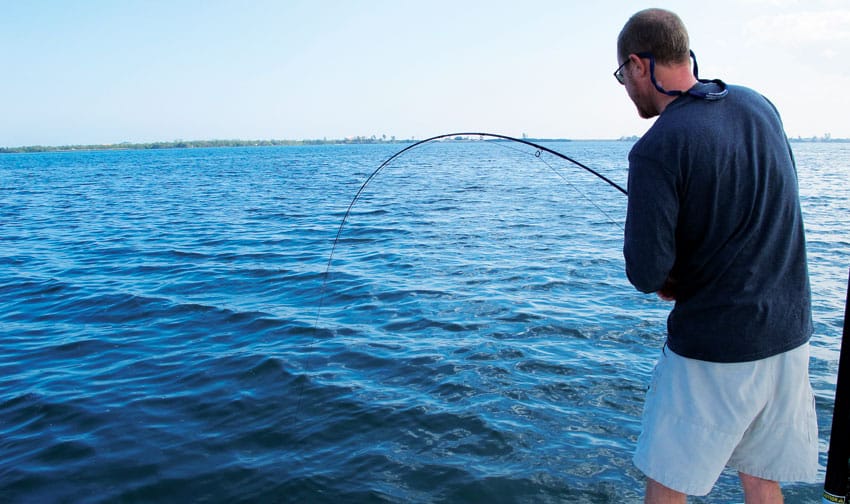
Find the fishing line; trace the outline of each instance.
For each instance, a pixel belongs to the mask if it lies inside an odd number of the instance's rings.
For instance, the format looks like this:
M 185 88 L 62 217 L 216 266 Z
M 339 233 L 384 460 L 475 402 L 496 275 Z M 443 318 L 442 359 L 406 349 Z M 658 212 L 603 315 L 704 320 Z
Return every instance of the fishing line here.
M 562 173 L 542 158 L 542 153 L 545 152 L 567 161 L 600 179 L 624 195 L 628 194 L 625 189 L 604 175 L 576 160 L 550 148 L 525 139 L 521 139 L 505 135 L 482 132 L 462 132 L 438 135 L 413 143 L 393 154 L 384 161 L 372 172 L 368 176 L 356 192 L 348 206 L 343 216 L 332 244 L 326 267 L 324 272 L 317 312 L 313 328 L 314 332 L 317 330 L 325 300 L 328 278 L 335 253 L 343 230 L 351 214 L 353 207 L 360 198 L 366 188 L 378 174 L 395 160 L 407 152 L 423 145 L 443 139 L 459 137 L 478 137 L 482 139 L 486 137 L 496 139 L 495 144 L 500 144 L 499 140 L 519 143 L 536 149 L 534 155 L 572 187 L 581 193 Z M 300 384 L 296 409 L 296 415 L 301 409 L 304 386 L 307 380 L 306 375 Z M 586 195 L 581 194 L 613 222 L 617 223 L 613 218 Z M 308 347 L 311 348 L 315 342 L 315 336 Z M 506 143 L 503 147 L 509 147 Z
M 542 151 L 538 149 L 534 155 L 537 158 L 547 166 L 553 172 L 582 197 L 602 214 L 606 216 L 610 222 L 617 226 L 622 232 L 624 229 L 620 223 L 616 220 L 605 210 L 600 206 L 591 198 L 585 193 L 578 189 L 573 182 L 569 179 L 559 170 L 554 167 L 541 155 Z M 503 148 L 526 154 L 526 152 L 522 150 L 504 142 L 494 142 L 494 144 Z M 617 188 L 622 190 L 618 185 Z

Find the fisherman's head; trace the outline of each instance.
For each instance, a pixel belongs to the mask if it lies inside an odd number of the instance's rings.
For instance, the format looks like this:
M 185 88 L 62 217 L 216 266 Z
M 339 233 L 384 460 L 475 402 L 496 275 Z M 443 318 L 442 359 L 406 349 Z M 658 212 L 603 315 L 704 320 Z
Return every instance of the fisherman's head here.
M 662 9 L 653 8 L 640 11 L 633 15 L 624 26 L 618 37 L 617 46 L 618 58 L 621 63 L 627 59 L 630 54 L 651 53 L 658 64 L 666 65 L 685 64 L 689 63 L 690 52 L 689 36 L 683 22 L 675 13 Z
M 614 75 L 619 82 L 624 85 L 630 98 L 636 106 L 641 117 L 648 118 L 659 115 L 671 100 L 660 88 L 665 81 L 678 84 L 683 82 L 681 70 L 685 70 L 690 77 L 690 50 L 688 33 L 681 19 L 674 13 L 666 10 L 653 8 L 640 11 L 631 17 L 620 32 L 617 42 L 618 68 Z

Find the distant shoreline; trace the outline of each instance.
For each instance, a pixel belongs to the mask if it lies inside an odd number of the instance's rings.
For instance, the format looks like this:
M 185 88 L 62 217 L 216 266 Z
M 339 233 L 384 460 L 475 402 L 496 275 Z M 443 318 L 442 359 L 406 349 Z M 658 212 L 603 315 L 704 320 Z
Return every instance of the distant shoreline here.
M 195 140 L 189 141 L 179 140 L 166 142 L 136 143 L 125 142 L 117 144 L 97 144 L 81 145 L 47 146 L 42 145 L 0 148 L 0 153 L 25 153 L 117 150 L 187 149 L 192 148 L 283 146 L 316 145 L 374 144 L 412 144 L 420 139 L 406 139 L 366 137 L 352 137 L 343 139 L 271 140 Z M 524 140 L 536 142 L 558 142 L 573 141 L 568 139 L 542 138 L 535 138 L 523 137 Z M 474 141 L 469 135 L 440 140 L 443 141 Z
M 288 146 L 311 145 L 367 144 L 411 144 L 420 140 L 414 139 L 390 139 L 371 137 L 355 137 L 343 139 L 285 140 L 198 140 L 186 141 L 182 140 L 144 143 L 94 144 L 84 145 L 46 146 L 39 145 L 14 147 L 0 147 L 0 154 L 87 151 L 177 149 L 233 147 Z M 523 140 L 535 142 L 603 141 L 637 141 L 639 136 L 630 136 L 617 139 L 587 139 L 577 140 L 561 138 L 535 138 L 523 137 Z M 807 138 L 788 138 L 792 142 L 819 143 L 850 143 L 850 138 L 811 137 Z M 470 141 L 473 140 L 464 136 L 441 141 Z
M 181 140 L 144 143 L 135 143 L 125 142 L 117 144 L 93 144 L 81 145 L 47 146 L 43 145 L 0 148 L 0 153 L 27 153 L 50 152 L 89 151 L 116 150 L 144 150 L 234 147 L 280 146 L 303 145 L 313 145 L 351 143 L 402 143 L 407 141 L 384 141 L 354 138 L 345 140 L 197 140 L 187 141 Z

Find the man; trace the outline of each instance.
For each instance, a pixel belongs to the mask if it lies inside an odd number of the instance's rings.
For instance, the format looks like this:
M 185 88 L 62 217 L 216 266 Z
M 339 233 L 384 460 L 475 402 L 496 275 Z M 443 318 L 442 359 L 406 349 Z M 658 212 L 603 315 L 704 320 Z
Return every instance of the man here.
M 638 290 L 676 301 L 668 319 L 667 341 L 655 369 L 647 396 L 634 464 L 647 476 L 646 502 L 685 502 L 687 495 L 707 495 L 726 465 L 738 471 L 747 502 L 782 502 L 778 481 L 813 481 L 817 470 L 817 424 L 808 372 L 808 341 L 812 331 L 809 282 L 795 165 L 778 112 L 766 98 L 747 88 L 698 79 L 696 63 L 683 22 L 672 12 L 650 8 L 632 16 L 619 34 L 617 77 L 643 118 L 659 117 L 629 154 L 628 205 L 624 244 L 627 277 Z

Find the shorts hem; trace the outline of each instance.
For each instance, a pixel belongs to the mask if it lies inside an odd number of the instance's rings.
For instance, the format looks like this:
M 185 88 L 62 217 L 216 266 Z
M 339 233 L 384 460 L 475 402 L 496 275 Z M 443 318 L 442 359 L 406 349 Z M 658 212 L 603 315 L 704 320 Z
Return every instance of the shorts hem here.
M 804 471 L 776 471 L 764 470 L 756 468 L 734 465 L 727 466 L 736 471 L 752 476 L 771 481 L 786 483 L 819 483 L 818 474 L 816 470 L 808 472 Z
M 637 469 L 641 471 L 647 478 L 651 479 L 664 486 L 681 493 L 688 495 L 701 497 L 709 494 L 716 482 L 716 478 L 708 487 L 686 483 L 689 479 L 693 479 L 691 474 L 675 474 L 665 473 L 659 470 L 657 472 L 649 468 L 649 464 L 635 456 L 633 459 L 633 463 Z

